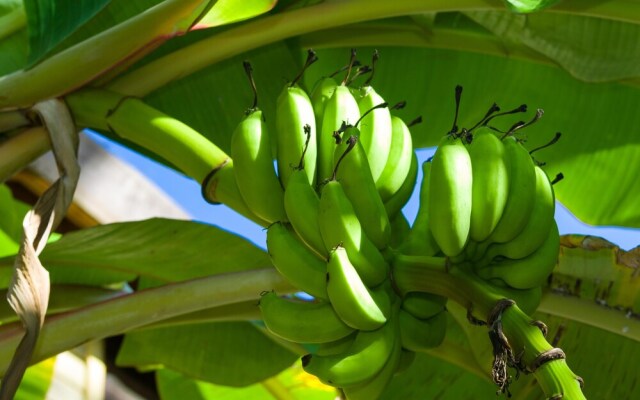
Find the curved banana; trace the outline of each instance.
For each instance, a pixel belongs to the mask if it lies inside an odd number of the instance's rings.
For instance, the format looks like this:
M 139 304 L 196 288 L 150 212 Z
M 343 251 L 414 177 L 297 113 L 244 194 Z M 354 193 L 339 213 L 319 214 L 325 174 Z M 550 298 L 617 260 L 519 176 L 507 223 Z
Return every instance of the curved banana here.
M 430 216 L 429 225 L 432 233 L 439 247 L 445 255 L 452 257 L 456 256 L 462 252 L 469 237 L 472 202 L 472 168 L 470 156 L 465 146 L 460 138 L 455 138 L 451 135 L 446 135 L 440 142 L 432 161 L 428 203 Z
M 412 137 L 409 129 L 402 119 L 396 116 L 391 116 L 392 129 L 391 130 L 391 141 L 389 145 L 389 154 L 383 169 L 376 181 L 376 186 L 383 201 L 389 200 L 400 188 L 409 174 L 411 168 L 413 148 L 412 141 Z M 363 119 L 361 130 L 362 132 L 364 128 L 364 121 L 368 116 Z M 384 110 L 374 110 L 378 112 Z M 363 146 L 365 145 L 363 136 Z
M 402 349 L 400 358 L 399 363 L 395 371 L 395 375 L 399 375 L 403 373 L 411 367 L 416 358 L 416 353 L 410 350 Z M 400 345 L 401 348 L 401 342 Z
M 470 234 L 470 238 L 477 242 L 482 242 L 491 234 L 501 218 L 509 193 L 509 179 L 505 148 L 501 140 L 497 137 L 492 129 L 482 126 L 474 133 L 472 143 L 467 147 L 471 160 L 473 181 L 472 186 L 472 198 Z
M 405 178 L 403 183 L 393 196 L 390 197 L 384 204 L 387 215 L 392 218 L 399 213 L 409 200 L 414 190 L 417 177 L 418 162 L 416 154 L 414 152 L 411 157 L 411 162 L 409 171 Z
M 335 177 L 341 184 L 354 209 L 364 231 L 368 238 L 375 244 L 378 249 L 383 249 L 389 244 L 391 230 L 389 219 L 383 202 L 379 195 L 370 171 L 366 153 L 357 135 L 353 134 L 345 139 L 335 148 L 334 159 Z M 351 127 L 345 131 L 345 135 L 356 132 L 357 128 Z
M 426 320 L 440 313 L 445 310 L 445 306 L 447 302 L 447 298 L 445 297 L 429 293 L 419 292 L 409 292 L 404 298 L 402 302 L 402 309 L 416 318 Z
M 318 157 L 317 160 L 317 183 L 320 184 L 332 176 L 334 164 L 334 153 L 336 145 L 336 140 L 334 136 L 334 132 L 339 131 L 343 124 L 352 125 L 358 121 L 360 115 L 357 103 L 354 97 L 347 86 L 341 85 L 336 87 L 330 99 L 326 102 L 322 116 L 321 131 L 317 138 Z
M 393 352 L 397 334 L 395 324 L 390 322 L 373 331 L 359 331 L 352 345 L 346 352 L 328 356 L 321 356 L 310 354 L 302 357 L 302 366 L 305 371 L 316 376 L 325 383 L 338 387 L 346 387 L 362 383 L 377 374 L 385 365 Z
M 333 94 L 338 85 L 335 79 L 331 77 L 323 77 L 315 84 L 310 96 L 311 101 L 317 125 L 317 131 L 321 132 L 321 123 L 323 119 L 324 107 Z
M 318 344 L 318 346 L 315 351 L 312 352 L 314 355 L 323 356 L 335 355 L 345 353 L 352 345 L 359 331 L 355 331 L 351 334 L 335 341 L 327 342 Z
M 290 176 L 289 183 L 284 192 L 284 206 L 287 217 L 289 221 L 300 238 L 312 249 L 324 258 L 328 258 L 328 252 L 324 245 L 320 230 L 319 223 L 317 216 L 319 212 L 319 205 L 320 201 L 316 192 L 307 179 L 308 175 L 302 170 L 296 169 Z
M 390 112 L 388 107 L 378 108 L 372 109 L 386 101 L 370 86 L 364 86 L 359 91 L 359 98 L 357 99 L 360 115 L 363 115 L 358 126 L 360 133 L 360 140 L 369 165 L 370 173 L 377 188 L 377 182 L 386 166 L 392 144 L 392 121 Z M 403 181 L 403 177 L 399 179 L 399 185 Z
M 245 202 L 252 212 L 269 223 L 287 220 L 283 204 L 283 190 L 274 169 L 272 155 L 271 141 L 262 117 L 262 112 L 258 109 L 251 109 L 233 132 L 231 139 L 231 155 L 234 161 L 234 173 L 238 188 Z
M 523 229 L 515 238 L 508 242 L 504 243 L 495 243 L 489 246 L 485 254 L 477 263 L 480 267 L 489 264 L 495 257 L 500 256 L 506 257 L 512 259 L 518 259 L 526 257 L 538 249 L 547 238 L 547 235 L 554 221 L 555 203 L 555 199 L 552 186 L 545 172 L 540 167 L 536 166 L 534 168 L 536 175 L 535 200 L 527 223 Z
M 322 343 L 335 341 L 350 335 L 354 330 L 343 323 L 334 311 L 332 306 L 327 302 L 318 303 L 306 301 L 288 299 L 280 297 L 274 292 L 267 292 L 261 298 L 259 304 L 265 326 L 274 334 L 286 340 L 298 343 Z
M 411 255 L 432 256 L 436 255 L 440 250 L 431 232 L 429 225 L 429 209 L 428 205 L 429 199 L 429 189 L 431 170 L 431 161 L 425 161 L 422 165 L 423 177 L 420 189 L 419 196 L 420 201 L 418 210 L 410 232 L 407 238 L 403 244 L 400 250 L 403 254 Z
M 310 185 L 315 184 L 317 149 L 316 128 L 314 112 L 311 101 L 305 91 L 297 85 L 286 85 L 277 99 L 276 106 L 276 116 L 275 120 L 277 145 L 277 157 L 278 175 L 285 190 L 296 165 L 300 163 L 303 156 L 303 166 Z
M 426 320 L 419 319 L 407 312 L 400 310 L 399 317 L 400 335 L 403 348 L 416 352 L 423 352 L 440 345 L 444 339 L 447 325 L 447 317 L 445 312 L 441 312 Z
M 477 270 L 476 274 L 487 281 L 494 278 L 499 278 L 509 286 L 516 289 L 530 289 L 543 285 L 551 273 L 557 262 L 560 245 L 560 239 L 557 225 L 554 221 L 552 225 L 551 230 L 547 233 L 545 242 L 532 254 L 524 258 L 515 260 L 507 259 L 503 259 L 499 261 L 495 261 L 488 265 Z
M 387 321 L 391 310 L 391 299 L 384 286 L 376 290 L 369 290 L 363 282 L 347 256 L 347 251 L 342 247 L 337 247 L 331 252 L 327 266 L 327 293 L 335 311 L 346 324 L 356 329 L 367 331 L 377 329 Z
M 382 254 L 365 234 L 351 203 L 341 185 L 339 181 L 330 181 L 324 185 L 321 193 L 318 216 L 317 217 L 326 251 L 330 251 L 337 246 L 341 245 L 346 249 L 349 259 L 366 285 L 370 287 L 375 287 L 384 281 L 387 277 L 389 268 Z
M 296 236 L 292 230 L 283 223 L 278 222 L 271 225 L 267 231 L 267 248 L 272 262 L 275 267 L 288 281 L 301 290 L 315 297 L 322 299 L 328 299 L 326 288 L 326 263 L 309 250 Z
M 403 245 L 407 238 L 410 232 L 411 227 L 409 223 L 404 214 L 400 212 L 390 221 L 391 227 L 391 238 L 389 244 L 389 246 L 393 248 L 397 248 Z

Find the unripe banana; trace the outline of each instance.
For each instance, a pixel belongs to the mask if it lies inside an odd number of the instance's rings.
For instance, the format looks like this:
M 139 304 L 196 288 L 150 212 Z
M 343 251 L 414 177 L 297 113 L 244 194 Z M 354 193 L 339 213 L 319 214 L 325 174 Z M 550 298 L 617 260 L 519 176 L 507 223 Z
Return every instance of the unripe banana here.
M 315 255 L 311 250 L 307 248 L 285 224 L 277 222 L 271 225 L 267 231 L 267 248 L 272 262 L 275 267 L 288 281 L 301 290 L 315 297 L 323 299 L 328 299 L 326 288 L 326 263 Z
M 324 258 L 328 258 L 328 252 L 324 245 L 321 234 L 317 216 L 319 212 L 319 205 L 320 201 L 316 192 L 307 179 L 307 174 L 302 170 L 295 170 L 290 177 L 289 183 L 284 192 L 284 207 L 289 221 L 300 238 L 312 249 Z
M 327 293 L 335 311 L 346 324 L 354 328 L 367 331 L 376 329 L 386 323 L 391 311 L 391 299 L 384 286 L 376 290 L 369 290 L 363 282 L 347 256 L 347 251 L 342 247 L 337 247 L 331 252 L 327 266 Z
M 383 256 L 373 243 L 366 236 L 355 212 L 339 181 L 330 181 L 323 186 L 320 200 L 318 218 L 321 234 L 326 250 L 330 251 L 340 244 L 346 249 L 349 259 L 366 285 L 370 287 L 374 287 L 380 284 L 387 278 L 388 266 Z
M 358 332 L 354 330 L 353 333 L 338 340 L 319 344 L 316 350 L 312 352 L 315 355 L 321 356 L 325 356 L 341 354 L 347 352 L 349 348 L 353 345 Z
M 476 273 L 483 279 L 487 280 L 498 278 L 505 282 L 509 286 L 516 289 L 529 289 L 541 286 L 545 283 L 548 277 L 551 273 L 557 262 L 560 245 L 559 231 L 556 223 L 554 221 L 550 231 L 546 236 L 545 242 L 532 254 L 524 258 L 515 260 L 505 259 L 499 261 L 495 261 L 488 265 L 479 269 Z
M 274 170 L 271 149 L 271 143 L 266 125 L 262 118 L 262 111 L 255 109 L 250 111 L 248 115 L 244 117 L 233 133 L 231 140 L 231 154 L 234 161 L 234 172 L 238 188 L 246 204 L 256 215 L 269 223 L 287 220 L 283 204 L 283 190 Z
M 368 238 L 375 244 L 378 249 L 383 249 L 388 245 L 390 238 L 390 225 L 388 216 L 383 202 L 379 195 L 370 171 L 366 154 L 357 135 L 357 128 L 351 127 L 345 131 L 345 138 L 340 145 L 336 146 L 334 153 L 334 165 L 336 178 L 341 184 L 354 209 L 364 231 Z
M 347 86 L 341 85 L 336 87 L 332 96 L 326 103 L 322 117 L 322 121 L 320 134 L 317 139 L 318 152 L 317 169 L 317 181 L 319 185 L 324 181 L 332 176 L 334 163 L 333 157 L 336 144 L 336 140 L 334 136 L 334 132 L 339 130 L 344 123 L 348 125 L 356 123 L 360 116 L 357 103 Z
M 429 186 L 429 212 L 430 216 L 429 225 L 432 233 L 439 247 L 445 255 L 452 257 L 456 256 L 462 252 L 469 237 L 470 221 L 472 205 L 472 168 L 469 154 L 461 139 L 446 135 L 440 142 L 432 161 L 431 172 L 431 178 Z
M 429 225 L 430 216 L 429 215 L 429 189 L 431 170 L 431 161 L 426 161 L 422 164 L 423 178 L 420 189 L 419 199 L 420 199 L 418 211 L 410 232 L 400 250 L 404 254 L 410 255 L 433 256 L 437 254 L 440 250 L 431 232 Z
M 372 109 L 386 101 L 370 86 L 364 86 L 359 91 L 359 98 L 357 99 L 360 115 L 364 115 L 358 126 L 360 133 L 360 141 L 365 154 L 368 161 L 370 173 L 377 188 L 377 182 L 386 166 L 392 143 L 392 124 L 391 115 L 388 107 L 378 108 Z M 399 179 L 399 185 L 403 181 L 403 177 Z
M 411 167 L 413 150 L 412 139 L 409 129 L 402 119 L 396 116 L 391 116 L 392 128 L 390 148 L 387 160 L 384 167 L 376 181 L 376 186 L 383 201 L 388 201 L 400 188 L 409 174 Z M 361 132 L 364 128 L 366 116 L 361 123 Z M 384 110 L 374 110 L 378 112 Z
M 385 365 L 393 352 L 397 332 L 394 324 L 390 322 L 373 331 L 359 331 L 351 347 L 344 353 L 328 356 L 320 356 L 309 354 L 302 358 L 302 365 L 305 371 L 316 376 L 325 383 L 338 387 L 346 387 L 361 384 L 377 374 Z
M 429 293 L 419 292 L 409 292 L 404 298 L 402 304 L 402 309 L 416 318 L 426 320 L 440 313 L 445 310 L 445 306 L 447 302 L 447 298 L 445 297 Z
M 401 374 L 408 370 L 416 359 L 416 353 L 410 350 L 402 349 L 402 350 L 398 366 L 397 366 L 395 374 L 396 376 Z
M 441 344 L 445 337 L 447 322 L 447 317 L 445 312 L 441 312 L 426 320 L 419 319 L 407 312 L 401 310 L 399 314 L 400 335 L 403 348 L 416 352 L 423 352 L 438 346 Z
M 261 297 L 259 305 L 264 322 L 270 332 L 286 340 L 298 343 L 322 343 L 336 341 L 351 334 L 354 330 L 343 323 L 334 311 L 332 306 L 327 302 L 318 303 L 306 301 L 281 298 L 274 292 L 267 292 Z
M 473 181 L 472 185 L 472 198 L 470 234 L 470 238 L 477 242 L 481 242 L 489 236 L 500 220 L 509 194 L 509 178 L 504 146 L 502 142 L 490 128 L 484 126 L 477 129 L 473 136 L 473 142 L 467 147 L 471 160 Z
M 310 97 L 317 125 L 317 131 L 321 133 L 321 123 L 323 119 L 324 108 L 329 99 L 332 97 L 334 92 L 338 85 L 335 79 L 331 77 L 323 77 L 315 84 Z
M 506 257 L 512 259 L 518 259 L 526 257 L 538 249 L 547 238 L 547 233 L 549 232 L 554 221 L 555 203 L 555 199 L 552 186 L 547 176 L 543 170 L 535 165 L 536 181 L 535 200 L 527 223 L 521 232 L 513 239 L 506 243 L 496 243 L 489 246 L 485 254 L 478 262 L 478 266 L 483 266 L 489 264 L 495 257 L 500 256 Z
M 418 164 L 417 157 L 414 152 L 411 157 L 411 162 L 409 171 L 401 187 L 397 190 L 395 194 L 388 199 L 384 204 L 385 209 L 390 218 L 392 218 L 399 213 L 409 200 L 414 191 L 417 175 Z
M 276 121 L 277 155 L 278 175 L 285 190 L 295 168 L 300 162 L 304 153 L 303 166 L 310 185 L 315 184 L 317 149 L 315 118 L 311 102 L 305 91 L 297 85 L 291 86 L 287 84 L 277 99 L 276 108 Z
M 395 248 L 402 246 L 405 242 L 410 232 L 411 227 L 409 223 L 404 214 L 400 212 L 390 221 L 391 227 L 391 238 L 389 244 L 390 247 Z

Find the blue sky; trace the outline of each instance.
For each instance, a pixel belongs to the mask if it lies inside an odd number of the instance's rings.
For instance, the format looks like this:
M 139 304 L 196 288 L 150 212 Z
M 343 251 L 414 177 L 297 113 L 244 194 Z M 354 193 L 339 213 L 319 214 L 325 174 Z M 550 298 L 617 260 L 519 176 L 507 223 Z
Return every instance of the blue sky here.
M 260 246 L 265 248 L 265 234 L 262 228 L 222 205 L 211 205 L 202 199 L 199 184 L 170 169 L 131 150 L 94 133 L 89 133 L 89 136 L 111 153 L 134 166 L 169 195 L 195 220 L 216 225 L 226 230 L 240 234 Z M 600 236 L 616 244 L 623 249 L 628 250 L 640 244 L 640 229 L 631 229 L 615 227 L 596 227 L 585 224 L 574 217 L 565 207 L 558 203 L 556 209 L 556 218 L 561 234 L 571 233 Z M 413 195 L 403 211 L 410 222 L 414 220 L 418 205 L 417 187 Z M 417 152 L 420 163 L 433 155 L 434 149 L 424 149 Z M 417 180 L 421 180 L 421 172 Z

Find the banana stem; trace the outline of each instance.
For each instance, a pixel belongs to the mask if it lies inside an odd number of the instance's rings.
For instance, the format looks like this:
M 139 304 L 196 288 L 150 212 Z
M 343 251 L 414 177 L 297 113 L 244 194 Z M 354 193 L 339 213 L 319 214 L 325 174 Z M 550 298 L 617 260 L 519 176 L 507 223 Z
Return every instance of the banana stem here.
M 406 260 L 393 264 L 393 278 L 398 289 L 403 293 L 418 291 L 445 296 L 466 308 L 477 316 L 484 317 L 486 321 L 490 321 L 490 333 L 504 334 L 506 342 L 501 344 L 509 347 L 513 354 L 515 365 L 509 365 L 524 371 L 533 373 L 548 398 L 561 394 L 570 399 L 584 399 L 579 383 L 580 379 L 568 367 L 560 351 L 547 342 L 541 330 L 533 323 L 534 321 L 515 304 L 508 306 L 496 315 L 495 308 L 507 298 L 512 297 L 516 292 L 492 286 L 458 267 L 445 271 L 423 267 L 419 263 L 413 264 Z M 549 355 L 550 359 L 543 361 L 543 355 Z
M 0 160 L 3 160 L 0 164 L 0 183 L 4 181 L 36 159 L 50 149 L 50 142 L 46 130 L 42 127 L 33 127 L 25 130 L 0 143 Z
M 158 155 L 186 175 L 194 179 L 203 185 L 203 195 L 209 202 L 221 202 L 248 218 L 264 226 L 265 222 L 254 215 L 245 204 L 238 190 L 233 172 L 233 162 L 227 154 L 198 132 L 182 122 L 159 111 L 136 98 L 123 96 L 109 91 L 89 89 L 77 92 L 65 97 L 78 125 L 99 130 L 109 131 Z

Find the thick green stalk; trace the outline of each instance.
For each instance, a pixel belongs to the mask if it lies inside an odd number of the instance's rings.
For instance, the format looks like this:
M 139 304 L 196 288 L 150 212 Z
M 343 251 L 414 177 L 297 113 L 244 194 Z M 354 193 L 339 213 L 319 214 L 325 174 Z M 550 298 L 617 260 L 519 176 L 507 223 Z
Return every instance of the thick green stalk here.
M 75 311 L 47 318 L 32 359 L 32 364 L 91 340 L 96 340 L 122 333 L 167 319 L 209 308 L 253 300 L 257 303 L 261 292 L 267 290 L 275 290 L 279 293 L 291 293 L 296 291 L 274 268 L 262 269 L 217 275 L 175 283 L 144 290 L 79 309 Z M 12 355 L 22 336 L 23 329 L 17 323 L 0 327 L 0 376 L 4 374 Z
M 143 96 L 171 81 L 182 78 L 210 65 L 250 50 L 285 39 L 317 31 L 360 22 L 397 16 L 437 12 L 505 9 L 503 1 L 494 0 L 397 0 L 393 1 L 379 0 L 328 0 L 318 4 L 253 20 L 180 49 L 156 60 L 113 81 L 108 87 L 112 90 L 128 95 Z M 585 6 L 584 0 L 563 1 L 548 12 L 564 12 L 636 23 L 640 22 L 640 5 L 632 5 L 624 1 L 591 2 Z
M 33 161 L 50 149 L 50 143 L 48 135 L 46 131 L 43 127 L 33 127 L 25 130 L 0 143 L 0 160 L 3 160 L 0 164 L 0 183 L 4 181 Z
M 519 308 L 518 301 L 526 301 L 528 294 L 492 286 L 459 267 L 455 267 L 448 271 L 426 268 L 422 265 L 409 263 L 405 260 L 393 267 L 393 277 L 397 287 L 402 292 L 421 291 L 447 297 L 471 311 L 474 317 L 488 321 L 496 305 L 506 298 L 515 298 L 516 303 L 506 308 L 494 321 L 498 321 L 515 357 L 521 362 L 521 367 L 534 373 L 547 398 L 562 393 L 569 399 L 584 399 L 575 375 L 568 367 L 563 359 L 548 361 L 538 368 L 534 368 L 534 361 L 540 354 L 554 348 L 546 340 L 539 328 L 532 324 L 532 319 Z
M 65 98 L 78 125 L 100 130 L 107 130 L 154 153 L 170 163 L 186 175 L 204 185 L 203 193 L 207 200 L 221 202 L 243 215 L 262 225 L 266 224 L 253 214 L 244 203 L 236 185 L 233 170 L 233 163 L 227 154 L 199 133 L 187 125 L 153 108 L 137 98 L 127 97 L 105 90 L 90 89 L 77 92 Z

